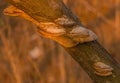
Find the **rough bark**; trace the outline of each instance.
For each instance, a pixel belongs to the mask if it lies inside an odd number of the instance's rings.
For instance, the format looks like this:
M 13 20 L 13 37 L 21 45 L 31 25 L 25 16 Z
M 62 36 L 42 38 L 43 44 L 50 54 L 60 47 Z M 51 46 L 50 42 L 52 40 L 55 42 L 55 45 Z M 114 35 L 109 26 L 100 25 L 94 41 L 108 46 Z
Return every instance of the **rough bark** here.
M 120 68 L 118 64 L 113 59 L 107 51 L 96 41 L 92 41 L 90 42 L 79 44 L 73 47 L 64 47 L 69 54 L 77 61 L 88 74 L 95 83 L 120 83 Z M 32 18 L 35 20 L 29 20 L 32 21 L 35 23 L 34 21 L 38 22 L 35 24 L 38 24 L 40 22 L 50 22 L 54 23 L 54 20 L 65 15 L 74 21 L 78 24 L 82 26 L 81 24 L 74 14 L 63 4 L 62 0 L 6 0 L 10 3 L 16 7 L 23 11 L 27 14 Z M 64 28 L 66 28 L 66 26 L 61 26 Z M 65 43 L 69 43 L 69 41 Z M 28 19 L 25 17 L 24 17 L 24 18 Z M 60 40 L 56 41 L 59 42 L 59 41 Z M 64 39 L 67 37 L 63 38 Z M 69 27 L 68 25 L 67 27 Z

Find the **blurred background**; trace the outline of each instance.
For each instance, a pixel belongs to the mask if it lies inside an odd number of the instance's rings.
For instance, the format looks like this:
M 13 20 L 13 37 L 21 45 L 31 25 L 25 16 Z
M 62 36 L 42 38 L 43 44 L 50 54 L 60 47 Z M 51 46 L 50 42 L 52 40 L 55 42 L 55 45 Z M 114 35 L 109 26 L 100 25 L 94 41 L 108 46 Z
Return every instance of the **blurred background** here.
M 73 60 L 71 56 L 65 52 L 65 50 L 59 45 L 53 41 L 42 37 L 36 32 L 36 26 L 32 23 L 22 18 L 16 17 L 5 16 L 2 12 L 4 8 L 5 8 L 9 5 L 4 0 L 0 0 L 0 83 L 92 83 L 91 79 L 89 77 L 83 70 L 77 62 Z M 120 62 L 120 0 L 64 0 L 64 1 L 71 10 L 79 17 L 81 22 L 88 28 L 95 32 L 98 36 L 99 40 L 98 40 L 109 52 L 116 60 L 119 64 Z

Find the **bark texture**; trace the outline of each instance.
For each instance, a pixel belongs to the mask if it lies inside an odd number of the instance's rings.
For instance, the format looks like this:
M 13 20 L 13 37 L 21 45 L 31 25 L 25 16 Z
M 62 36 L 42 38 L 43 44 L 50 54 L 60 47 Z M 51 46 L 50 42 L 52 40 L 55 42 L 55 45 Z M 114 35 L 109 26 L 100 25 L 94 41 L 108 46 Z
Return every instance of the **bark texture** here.
M 91 41 L 93 42 L 89 42 L 77 45 L 77 46 L 69 48 L 65 47 L 64 47 L 69 54 L 79 63 L 88 74 L 95 83 L 120 83 L 120 68 L 118 64 L 112 59 L 109 53 L 96 41 Z M 19 9 L 23 11 L 32 18 L 36 21 L 39 22 L 50 22 L 54 23 L 54 20 L 65 15 L 74 21 L 78 24 L 82 26 L 81 24 L 75 15 L 63 4 L 62 0 L 26 0 L 6 0 L 10 3 Z M 65 26 L 62 27 L 66 28 L 67 27 Z M 72 27 L 70 26 L 66 26 L 68 27 Z M 67 30 L 69 30 L 68 28 Z M 66 43 L 67 45 L 67 42 Z

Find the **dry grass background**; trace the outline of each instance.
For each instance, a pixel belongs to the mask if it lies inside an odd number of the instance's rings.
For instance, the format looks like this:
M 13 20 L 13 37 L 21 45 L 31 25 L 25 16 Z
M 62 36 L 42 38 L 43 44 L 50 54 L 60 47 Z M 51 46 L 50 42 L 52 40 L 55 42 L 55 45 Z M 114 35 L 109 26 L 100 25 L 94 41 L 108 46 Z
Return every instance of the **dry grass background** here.
M 76 62 L 67 54 L 63 48 L 56 43 L 51 40 L 43 38 L 37 33 L 36 32 L 36 26 L 30 22 L 27 21 L 22 18 L 5 16 L 2 14 L 2 10 L 8 5 L 4 0 L 0 0 L 0 83 L 92 83 L 92 82 L 88 76 Z M 64 0 L 65 2 L 72 10 L 81 20 L 81 21 L 86 27 L 91 29 L 92 30 L 98 35 L 100 43 L 107 49 L 118 62 L 120 62 L 120 32 L 120 0 Z

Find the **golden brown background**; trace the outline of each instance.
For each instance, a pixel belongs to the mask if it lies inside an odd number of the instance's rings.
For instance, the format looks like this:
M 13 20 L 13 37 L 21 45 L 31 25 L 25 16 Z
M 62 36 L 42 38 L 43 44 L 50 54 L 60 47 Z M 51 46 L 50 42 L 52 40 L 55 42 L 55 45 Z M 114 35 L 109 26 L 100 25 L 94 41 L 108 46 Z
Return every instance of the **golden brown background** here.
M 70 55 L 67 54 L 63 48 L 56 43 L 51 40 L 41 37 L 36 31 L 36 26 L 30 22 L 25 20 L 25 19 L 17 17 L 12 17 L 6 16 L 2 14 L 3 9 L 8 5 L 4 0 L 0 0 L 0 83 L 92 83 L 91 79 L 89 77 L 76 62 L 72 59 Z M 92 30 L 98 35 L 99 41 L 120 64 L 120 0 L 64 0 L 68 7 L 72 9 L 72 10 L 80 19 L 83 24 L 88 28 Z

